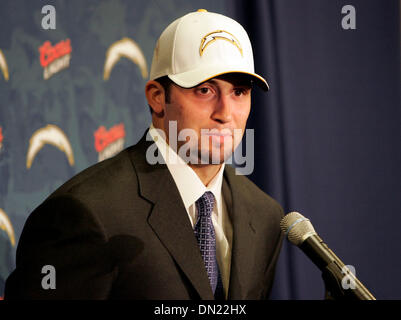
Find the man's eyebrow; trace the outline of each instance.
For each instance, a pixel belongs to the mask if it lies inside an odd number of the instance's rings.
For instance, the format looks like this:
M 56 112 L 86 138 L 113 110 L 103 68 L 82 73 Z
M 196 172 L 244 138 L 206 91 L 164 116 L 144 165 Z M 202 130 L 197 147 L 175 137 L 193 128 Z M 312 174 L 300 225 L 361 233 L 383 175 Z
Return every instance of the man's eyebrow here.
M 233 85 L 236 86 L 242 86 L 250 88 L 252 88 L 252 83 L 250 82 L 245 82 L 243 83 L 238 83 Z

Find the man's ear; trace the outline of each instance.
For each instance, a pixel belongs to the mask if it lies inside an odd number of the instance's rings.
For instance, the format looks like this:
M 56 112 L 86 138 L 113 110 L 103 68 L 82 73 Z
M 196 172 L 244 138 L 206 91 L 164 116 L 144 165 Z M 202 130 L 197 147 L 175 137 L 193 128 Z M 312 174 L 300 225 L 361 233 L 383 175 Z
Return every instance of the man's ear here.
M 164 110 L 165 104 L 165 93 L 164 89 L 160 83 L 156 81 L 152 80 L 148 81 L 145 87 L 145 93 L 148 104 L 150 106 L 154 113 L 158 114 L 162 114 Z

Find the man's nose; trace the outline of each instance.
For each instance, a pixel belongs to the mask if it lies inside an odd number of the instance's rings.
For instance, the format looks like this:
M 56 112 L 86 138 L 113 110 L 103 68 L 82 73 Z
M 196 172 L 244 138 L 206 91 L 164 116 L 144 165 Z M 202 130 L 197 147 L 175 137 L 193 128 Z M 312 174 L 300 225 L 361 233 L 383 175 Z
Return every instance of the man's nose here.
M 230 97 L 229 95 L 221 95 L 217 102 L 216 103 L 215 109 L 212 116 L 213 119 L 221 123 L 226 123 L 231 121 L 232 119 L 232 108 L 231 104 Z

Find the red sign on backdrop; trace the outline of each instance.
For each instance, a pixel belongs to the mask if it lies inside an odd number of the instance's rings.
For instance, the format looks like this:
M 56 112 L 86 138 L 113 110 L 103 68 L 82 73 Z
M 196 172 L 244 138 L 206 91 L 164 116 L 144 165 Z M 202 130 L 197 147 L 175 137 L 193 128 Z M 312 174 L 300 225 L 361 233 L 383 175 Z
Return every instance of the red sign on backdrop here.
M 114 126 L 108 130 L 103 126 L 99 127 L 94 133 L 95 141 L 95 148 L 97 152 L 101 152 L 102 151 L 109 145 L 119 139 L 125 137 L 125 131 L 124 124 L 122 123 Z
M 39 47 L 40 57 L 40 62 L 42 66 L 44 68 L 57 59 L 70 53 L 71 53 L 72 49 L 71 46 L 70 39 L 66 39 L 61 41 L 53 46 L 52 46 L 50 41 L 45 41 L 43 45 Z

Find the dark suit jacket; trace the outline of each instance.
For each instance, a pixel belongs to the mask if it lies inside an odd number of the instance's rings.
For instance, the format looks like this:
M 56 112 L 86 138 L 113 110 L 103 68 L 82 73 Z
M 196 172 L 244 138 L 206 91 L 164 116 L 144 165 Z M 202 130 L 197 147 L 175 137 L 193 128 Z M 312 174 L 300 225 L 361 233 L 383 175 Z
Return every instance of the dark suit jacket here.
M 142 138 L 138 144 L 126 149 L 116 156 L 90 167 L 68 181 L 45 200 L 27 219 L 17 249 L 16 268 L 7 280 L 4 299 L 214 299 L 201 255 L 186 211 L 174 181 L 165 164 L 149 165 L 145 159 L 146 150 L 151 143 Z M 264 193 L 244 176 L 236 176 L 233 168 L 226 166 L 222 190 L 233 227 L 232 257 L 229 290 L 229 299 L 260 299 L 267 298 L 272 284 L 276 262 L 281 248 L 282 236 L 279 225 L 283 212 L 278 203 Z M 42 289 L 42 282 L 49 273 L 41 273 L 44 265 L 54 266 L 56 273 L 56 289 Z

